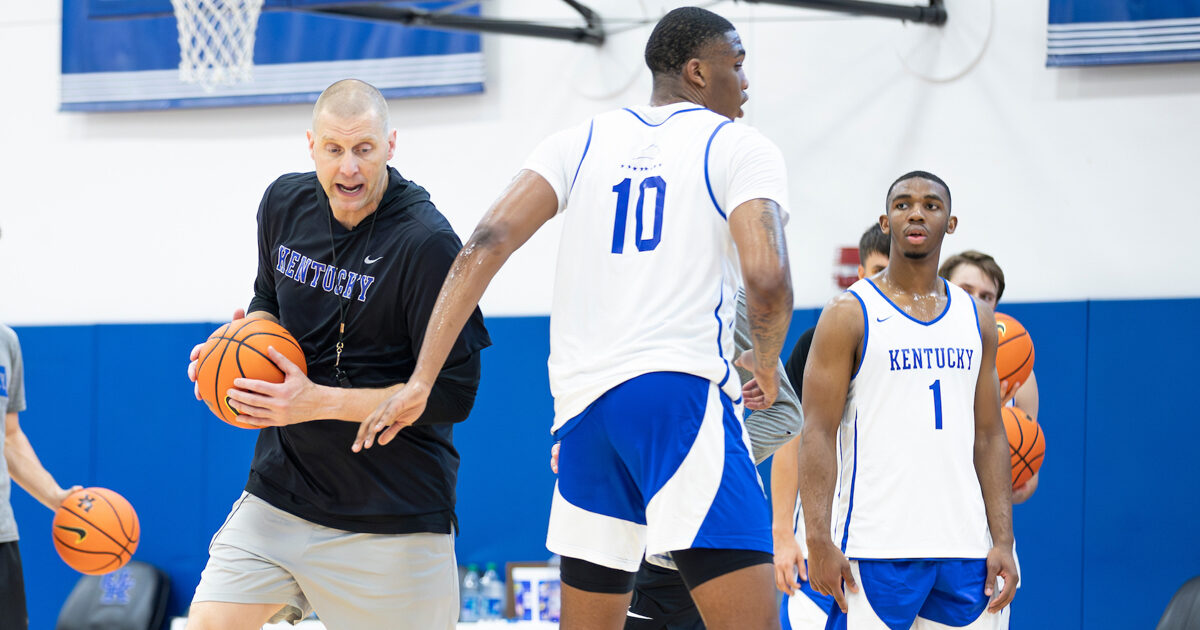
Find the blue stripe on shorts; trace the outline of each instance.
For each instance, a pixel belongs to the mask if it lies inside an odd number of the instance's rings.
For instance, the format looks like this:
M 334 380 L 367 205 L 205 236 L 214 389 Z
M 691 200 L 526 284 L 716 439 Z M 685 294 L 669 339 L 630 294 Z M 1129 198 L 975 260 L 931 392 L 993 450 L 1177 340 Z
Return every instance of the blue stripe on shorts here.
M 609 390 L 558 432 L 560 443 L 558 492 L 572 505 L 585 511 L 639 524 L 647 524 L 646 508 L 676 473 L 696 443 L 706 413 L 712 382 L 694 375 L 671 372 L 657 372 L 638 376 Z M 698 502 L 711 502 L 700 511 L 703 518 L 692 544 L 678 548 L 702 547 L 772 551 L 769 509 L 753 463 L 742 437 L 742 426 L 728 397 L 720 392 L 725 461 L 704 462 L 704 466 L 721 466 L 721 471 L 706 468 L 720 485 L 706 497 L 682 497 L 689 509 Z

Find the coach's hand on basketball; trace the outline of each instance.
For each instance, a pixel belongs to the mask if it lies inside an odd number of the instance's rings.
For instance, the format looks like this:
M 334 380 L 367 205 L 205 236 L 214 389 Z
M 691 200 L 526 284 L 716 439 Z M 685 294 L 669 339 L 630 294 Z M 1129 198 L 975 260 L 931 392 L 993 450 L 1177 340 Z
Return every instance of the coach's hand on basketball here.
M 770 407 L 774 402 L 778 394 L 778 372 L 773 369 L 759 369 L 754 351 L 752 348 L 742 353 L 734 362 L 736 366 L 752 373 L 754 377 L 743 386 L 743 401 L 747 409 L 760 410 Z
M 829 539 L 814 544 L 811 539 L 808 544 L 809 553 L 808 566 L 808 574 L 810 585 L 820 593 L 834 597 L 837 604 L 844 613 L 848 610 L 843 585 L 853 592 L 858 592 L 858 586 L 852 573 L 849 561 L 835 544 Z
M 233 379 L 234 388 L 227 391 L 229 405 L 238 412 L 237 421 L 259 427 L 284 426 L 320 418 L 316 387 L 300 367 L 272 346 L 267 349 L 268 356 L 283 373 L 284 379 L 282 383 L 246 378 Z
M 207 342 L 207 341 L 195 345 L 191 351 L 190 356 L 190 361 L 187 372 L 189 378 L 194 384 L 194 395 L 197 400 L 202 400 L 197 381 L 200 355 L 201 350 Z M 231 322 L 245 317 L 245 309 L 236 309 L 233 315 Z
M 987 575 L 985 583 L 985 593 L 990 599 L 987 610 L 992 613 L 998 613 L 1013 600 L 1019 580 L 1010 540 L 1008 545 L 994 546 L 989 552 L 987 558 Z M 1003 586 L 998 594 L 996 589 L 997 575 L 1003 578 Z
M 404 428 L 414 423 L 425 410 L 431 386 L 415 380 L 407 383 L 397 392 L 386 400 L 369 415 L 360 425 L 357 436 L 351 451 L 358 452 L 371 446 L 376 442 L 381 445 L 386 445 Z

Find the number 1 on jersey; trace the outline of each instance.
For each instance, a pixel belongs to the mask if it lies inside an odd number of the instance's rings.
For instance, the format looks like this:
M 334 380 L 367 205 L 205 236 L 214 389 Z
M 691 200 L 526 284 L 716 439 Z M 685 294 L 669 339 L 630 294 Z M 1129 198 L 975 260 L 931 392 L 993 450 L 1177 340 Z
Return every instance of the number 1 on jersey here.
M 935 429 L 940 430 L 942 429 L 942 409 L 941 396 L 940 379 L 933 381 L 935 382 L 928 387 L 933 393 L 935 416 Z
M 652 176 L 641 181 L 639 185 L 639 193 L 636 205 L 635 243 L 639 251 L 650 251 L 656 248 L 661 240 L 666 183 L 660 176 Z M 632 183 L 631 179 L 626 178 L 612 188 L 613 192 L 617 193 L 617 198 L 612 245 L 612 253 L 619 254 L 623 253 Z M 645 194 L 648 187 L 655 190 L 653 234 L 650 238 L 643 238 Z

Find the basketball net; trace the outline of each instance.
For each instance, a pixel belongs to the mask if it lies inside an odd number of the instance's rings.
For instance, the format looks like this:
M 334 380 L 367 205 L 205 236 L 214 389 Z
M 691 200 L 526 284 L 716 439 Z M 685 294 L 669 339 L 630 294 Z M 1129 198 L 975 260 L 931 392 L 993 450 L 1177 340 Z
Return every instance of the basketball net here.
M 263 0 L 171 0 L 177 20 L 181 58 L 179 68 L 181 82 L 198 84 L 207 92 L 212 92 L 217 86 L 249 81 L 252 77 L 255 32 Z

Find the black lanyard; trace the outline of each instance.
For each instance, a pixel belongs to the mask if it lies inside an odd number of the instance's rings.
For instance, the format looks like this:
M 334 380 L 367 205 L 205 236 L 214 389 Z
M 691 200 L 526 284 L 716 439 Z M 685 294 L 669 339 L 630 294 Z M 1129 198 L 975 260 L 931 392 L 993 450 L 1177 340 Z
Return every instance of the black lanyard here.
M 340 358 L 344 348 L 344 336 L 346 320 L 351 299 L 343 297 L 342 293 L 337 293 L 339 314 L 338 337 L 335 348 L 336 352 L 333 374 L 339 386 L 345 388 L 353 387 L 347 374 L 340 366 Z M 332 229 L 332 209 L 327 216 L 331 248 L 334 268 L 342 269 L 338 262 L 338 257 Z M 366 244 L 367 256 L 371 255 L 369 249 L 375 226 L 376 218 L 380 210 L 378 206 L 372 214 Z

